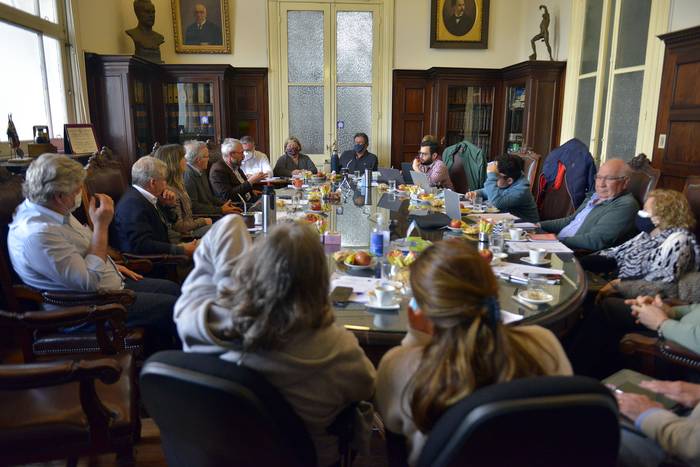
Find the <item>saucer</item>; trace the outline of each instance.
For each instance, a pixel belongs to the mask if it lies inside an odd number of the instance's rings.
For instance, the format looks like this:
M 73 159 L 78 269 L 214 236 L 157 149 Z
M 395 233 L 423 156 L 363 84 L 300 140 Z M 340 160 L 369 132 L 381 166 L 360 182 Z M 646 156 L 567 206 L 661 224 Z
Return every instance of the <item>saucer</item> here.
M 395 299 L 393 303 L 389 305 L 382 305 L 375 300 L 377 299 L 370 299 L 370 301 L 366 303 L 367 308 L 382 310 L 396 310 L 400 308 L 400 300 Z
M 537 266 L 538 265 L 543 265 L 548 264 L 552 261 L 549 261 L 551 260 L 546 258 L 539 262 L 532 262 L 528 256 L 523 257 L 519 259 L 526 263 Z
M 540 296 L 536 298 L 530 298 L 530 292 L 526 290 L 518 292 L 518 297 L 524 301 L 535 304 L 541 304 L 550 302 L 553 298 L 553 296 L 545 291 L 540 291 L 536 293 Z
M 505 253 L 499 253 L 497 254 L 493 254 L 493 257 L 490 264 L 493 265 L 497 265 L 501 263 L 501 260 L 505 259 L 509 256 Z

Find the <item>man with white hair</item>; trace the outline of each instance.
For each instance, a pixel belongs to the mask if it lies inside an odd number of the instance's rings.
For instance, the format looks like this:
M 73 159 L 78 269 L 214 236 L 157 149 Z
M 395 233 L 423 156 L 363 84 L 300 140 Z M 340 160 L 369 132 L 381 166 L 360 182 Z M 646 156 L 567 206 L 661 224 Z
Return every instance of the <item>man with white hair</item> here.
M 212 192 L 206 172 L 209 159 L 209 151 L 205 143 L 200 141 L 192 140 L 184 143 L 185 154 L 185 158 L 187 165 L 184 175 L 184 183 L 191 201 L 193 214 L 197 216 L 218 216 L 227 214 L 240 212 L 240 209 L 233 205 L 230 200 L 223 202 L 216 197 Z
M 16 209 L 8 234 L 8 250 L 13 267 L 24 283 L 39 290 L 87 292 L 128 289 L 136 291 L 136 301 L 128 307 L 127 326 L 147 327 L 147 343 L 151 351 L 173 347 L 177 341 L 172 315 L 173 306 L 180 293 L 178 284 L 166 280 L 145 278 L 121 265 L 116 265 L 108 255 L 108 229 L 114 213 L 113 200 L 105 194 L 96 194 L 89 202 L 89 214 L 94 230 L 80 224 L 71 213 L 82 205 L 81 191 L 86 172 L 79 163 L 63 155 L 44 154 L 31 163 L 27 171 L 23 188 L 26 199 Z
M 121 251 L 137 254 L 168 254 L 192 256 L 197 244 L 196 240 L 186 243 L 170 244 L 168 234 L 168 223 L 173 221 L 172 212 L 166 207 L 174 205 L 175 195 L 167 189 L 167 167 L 165 163 L 151 156 L 144 156 L 135 162 L 132 167 L 132 186 L 126 191 L 117 204 L 112 229 L 112 243 Z
M 256 201 L 259 195 L 253 189 L 253 184 L 265 178 L 265 174 L 259 173 L 246 178 L 245 174 L 240 167 L 244 157 L 242 144 L 239 140 L 231 138 L 227 138 L 221 146 L 222 160 L 217 162 L 210 168 L 209 178 L 214 193 L 220 200 L 225 201 L 230 200 L 236 203 L 242 201 L 249 202 Z

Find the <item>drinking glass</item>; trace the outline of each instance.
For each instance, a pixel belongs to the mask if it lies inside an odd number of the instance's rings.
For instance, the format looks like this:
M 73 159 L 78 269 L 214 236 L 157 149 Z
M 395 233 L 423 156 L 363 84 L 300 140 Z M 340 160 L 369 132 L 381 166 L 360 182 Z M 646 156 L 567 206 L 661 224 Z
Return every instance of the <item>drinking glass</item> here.
M 544 275 L 529 273 L 528 278 L 527 290 L 529 295 L 532 294 L 531 296 L 536 294 L 545 292 L 546 278 Z
M 501 232 L 493 232 L 490 237 L 489 240 L 490 249 L 494 255 L 499 254 L 503 252 L 504 243 L 504 239 Z
M 388 181 L 388 188 L 390 192 L 395 192 L 396 188 L 396 180 L 392 180 L 394 179 Z
M 476 194 L 473 200 L 473 206 L 476 211 L 482 210 L 482 206 L 483 198 L 480 194 Z

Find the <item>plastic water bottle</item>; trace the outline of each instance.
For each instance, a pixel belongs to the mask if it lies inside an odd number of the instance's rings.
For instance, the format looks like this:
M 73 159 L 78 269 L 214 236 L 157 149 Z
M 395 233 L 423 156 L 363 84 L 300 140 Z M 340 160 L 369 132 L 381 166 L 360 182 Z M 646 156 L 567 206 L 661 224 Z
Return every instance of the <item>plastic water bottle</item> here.
M 340 171 L 340 162 L 337 150 L 334 148 L 332 152 L 331 158 L 330 161 L 331 171 L 334 172 L 339 173 Z
M 377 257 L 383 257 L 388 252 L 390 237 L 389 229 L 385 223 L 384 216 L 380 214 L 377 217 L 377 223 L 375 228 L 373 229 L 370 240 L 370 253 Z

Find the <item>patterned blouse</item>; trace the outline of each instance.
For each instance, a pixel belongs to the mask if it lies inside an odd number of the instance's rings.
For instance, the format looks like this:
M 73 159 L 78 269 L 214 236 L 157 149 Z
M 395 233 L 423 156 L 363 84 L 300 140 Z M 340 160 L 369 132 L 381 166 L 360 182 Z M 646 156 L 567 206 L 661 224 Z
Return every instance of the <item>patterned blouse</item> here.
M 700 265 L 700 250 L 694 234 L 683 228 L 672 228 L 661 231 L 656 237 L 644 232 L 618 246 L 603 250 L 598 254 L 616 259 L 619 273 L 618 277 L 622 279 L 643 279 L 647 281 L 670 282 L 676 282 L 687 272 L 697 271 Z

